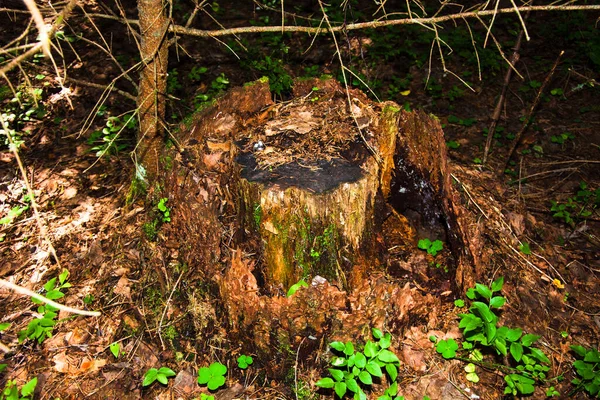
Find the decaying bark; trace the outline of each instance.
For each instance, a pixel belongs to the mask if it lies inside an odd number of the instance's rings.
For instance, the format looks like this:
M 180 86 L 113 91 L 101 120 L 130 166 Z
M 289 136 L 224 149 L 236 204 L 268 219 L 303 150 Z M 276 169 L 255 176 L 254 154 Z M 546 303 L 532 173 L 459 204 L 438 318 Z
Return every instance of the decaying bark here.
M 151 182 L 158 175 L 159 165 L 159 159 L 163 146 L 163 122 L 165 112 L 167 81 L 168 47 L 166 38 L 169 22 L 164 11 L 163 0 L 138 0 L 138 8 L 141 37 L 140 54 L 144 66 L 141 73 L 138 96 L 139 122 L 139 132 L 136 150 L 136 167 L 142 166 L 145 171 L 147 181 Z
M 421 294 L 418 288 L 387 279 L 397 264 L 391 264 L 383 225 L 403 225 L 396 230 L 412 232 L 405 247 L 415 255 L 403 264 L 418 263 L 429 269 L 425 256 L 416 247 L 416 238 L 442 239 L 451 245 L 446 257 L 450 273 L 455 272 L 457 285 L 471 284 L 475 273 L 470 220 L 450 179 L 443 133 L 438 120 L 421 112 L 404 112 L 394 103 L 375 104 L 359 91 L 351 91 L 352 106 L 348 106 L 344 89 L 334 80 L 297 81 L 294 100 L 281 104 L 273 103 L 267 82 L 255 82 L 227 93 L 212 106 L 198 113 L 194 120 L 177 135 L 184 151 L 168 150 L 163 156 L 164 173 L 162 197 L 168 196 L 172 222 L 162 227 L 172 255 L 190 267 L 190 277 L 216 287 L 227 316 L 227 327 L 264 360 L 274 359 L 268 367 L 276 377 L 289 365 L 285 348 L 297 347 L 306 335 L 337 337 L 362 334 L 370 325 L 400 333 L 414 317 L 436 325 L 436 297 Z M 290 297 L 282 296 L 301 277 L 309 284 Z M 372 155 L 363 140 L 378 152 L 380 163 Z M 355 129 L 358 121 L 362 135 Z

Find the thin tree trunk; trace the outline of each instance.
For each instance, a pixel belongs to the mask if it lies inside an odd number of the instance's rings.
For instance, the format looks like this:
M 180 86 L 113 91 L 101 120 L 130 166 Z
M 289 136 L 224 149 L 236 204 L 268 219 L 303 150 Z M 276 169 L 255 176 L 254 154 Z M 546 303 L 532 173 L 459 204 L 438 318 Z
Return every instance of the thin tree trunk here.
M 163 145 L 163 122 L 165 111 L 165 98 L 167 82 L 168 47 L 166 37 L 169 22 L 164 9 L 162 0 L 138 0 L 138 7 L 141 36 L 140 54 L 144 64 L 141 74 L 138 97 L 139 119 L 140 124 L 138 142 L 136 149 L 136 165 L 139 173 L 141 166 L 145 172 L 146 180 L 151 183 L 157 175 L 159 167 L 159 155 Z

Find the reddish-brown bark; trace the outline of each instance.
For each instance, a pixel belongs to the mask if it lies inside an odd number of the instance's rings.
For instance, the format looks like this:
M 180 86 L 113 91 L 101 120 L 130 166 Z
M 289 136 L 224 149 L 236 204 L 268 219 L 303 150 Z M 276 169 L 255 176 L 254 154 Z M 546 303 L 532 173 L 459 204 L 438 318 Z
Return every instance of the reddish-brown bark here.
M 140 54 L 144 65 L 141 73 L 138 97 L 139 118 L 140 124 L 138 142 L 136 149 L 137 165 L 141 165 L 145 169 L 147 180 L 151 181 L 157 176 L 159 155 L 163 145 L 162 135 L 163 129 L 162 122 L 165 111 L 165 98 L 167 82 L 168 47 L 166 39 L 166 33 L 169 22 L 164 11 L 162 0 L 138 0 L 138 4 L 141 38 Z

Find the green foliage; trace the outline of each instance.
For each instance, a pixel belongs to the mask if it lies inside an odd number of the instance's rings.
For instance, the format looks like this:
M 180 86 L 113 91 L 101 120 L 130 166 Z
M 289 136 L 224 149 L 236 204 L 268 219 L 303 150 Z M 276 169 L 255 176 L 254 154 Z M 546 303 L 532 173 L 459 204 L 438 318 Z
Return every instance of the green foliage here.
M 470 362 L 465 369 L 468 380 L 475 382 L 479 380 L 474 366 L 484 360 L 483 354 L 492 350 L 498 357 L 507 358 L 511 365 L 485 364 L 488 368 L 491 367 L 505 373 L 504 378 L 506 383 L 505 394 L 520 395 L 532 394 L 538 382 L 546 382 L 550 361 L 546 355 L 534 345 L 540 336 L 532 334 L 523 334 L 522 329 L 500 326 L 498 322 L 499 318 L 496 313 L 506 302 L 506 298 L 498 294 L 502 289 L 504 281 L 502 277 L 492 283 L 489 287 L 479 283 L 467 290 L 466 294 L 471 303 L 468 313 L 459 314 L 460 319 L 459 326 L 462 330 L 463 335 L 462 350 L 457 342 L 453 339 L 441 340 L 436 343 L 436 351 L 447 359 L 457 358 Z M 457 353 L 467 351 L 468 358 L 459 357 Z
M 305 280 L 301 279 L 296 283 L 291 286 L 288 291 L 286 295 L 288 297 L 289 297 L 296 293 L 300 288 L 304 287 L 308 287 L 308 285 Z
M 531 253 L 531 251 L 530 246 L 528 242 L 523 242 L 520 246 L 520 250 L 523 254 L 528 255 L 532 254 Z
M 156 381 L 164 385 L 168 385 L 168 378 L 176 376 L 176 373 L 171 369 L 166 367 L 162 367 L 158 369 L 154 368 L 150 368 L 144 375 L 142 386 L 145 387 L 150 385 Z
M 446 146 L 451 149 L 456 149 L 460 147 L 460 143 L 459 143 L 455 141 L 448 141 L 447 143 L 446 141 Z
M 398 393 L 398 384 L 399 383 L 395 382 L 387 388 L 382 396 L 378 397 L 378 399 L 376 400 L 405 400 L 404 396 L 399 396 Z
M 391 336 L 388 332 L 384 335 L 380 329 L 372 328 L 372 334 L 375 341 L 367 341 L 362 352 L 356 350 L 352 342 L 345 343 L 336 341 L 329 344 L 336 355 L 331 359 L 332 368 L 327 369 L 332 377 L 321 378 L 315 384 L 318 388 L 333 389 L 338 398 L 342 398 L 350 392 L 355 400 L 367 400 L 363 387 L 370 387 L 374 381 L 381 378 L 386 374 L 391 382 L 395 382 L 398 375 L 399 358 L 389 349 L 391 345 Z M 393 390 L 388 395 L 390 397 Z
M 443 250 L 443 242 L 440 240 L 436 240 L 432 242 L 430 239 L 426 238 L 418 241 L 418 248 L 427 251 L 427 253 L 435 257 L 439 251 Z
M 142 232 L 143 230 L 144 234 L 149 241 L 153 241 L 156 240 L 158 233 L 158 229 L 159 221 L 157 220 L 152 220 L 154 221 L 144 223 L 142 227 Z
M 270 90 L 274 93 L 279 96 L 283 93 L 289 92 L 293 83 L 293 79 L 289 73 L 285 68 L 282 59 L 274 58 L 267 56 L 265 58 L 260 60 L 251 62 L 251 68 L 263 75 L 269 78 L 269 82 Z
M 44 91 L 40 88 L 28 88 L 20 85 L 16 90 L 12 99 L 0 105 L 1 120 L 6 123 L 6 130 L 4 124 L 0 124 L 0 137 L 5 136 L 4 143 L 8 148 L 14 146 L 14 150 L 18 150 L 24 142 L 23 137 L 31 133 L 31 124 L 42 119 L 46 114 L 46 110 L 41 101 Z M 9 87 L 5 86 L 0 86 L 0 101 L 3 101 L 13 93 Z M 14 144 L 10 145 L 9 134 Z
M 464 96 L 465 91 L 461 88 L 455 85 L 448 91 L 447 91 L 445 95 L 448 99 L 448 100 L 452 102 Z
M 230 82 L 226 76 L 222 73 L 218 76 L 211 82 L 210 87 L 205 93 L 201 93 L 196 95 L 193 102 L 196 109 L 202 109 L 207 106 L 211 104 L 215 99 L 218 96 L 227 88 Z M 199 74 L 202 69 L 200 69 L 196 72 Z
M 240 355 L 237 359 L 238 367 L 241 369 L 245 369 L 249 367 L 249 366 L 253 364 L 253 359 L 251 356 L 245 355 Z
M 578 378 L 573 379 L 572 382 L 576 387 L 575 391 L 585 390 L 592 398 L 600 398 L 600 352 L 595 349 L 587 349 L 582 346 L 576 345 L 569 346 L 575 353 L 578 359 L 573 363 L 573 367 L 575 368 Z
M 200 81 L 205 73 L 208 71 L 208 68 L 199 66 L 194 66 L 188 75 L 188 77 L 191 81 L 196 82 Z
M 38 382 L 37 376 L 29 381 L 19 389 L 16 381 L 12 380 L 8 380 L 0 393 L 0 400 L 29 400 L 33 399 L 34 392 Z
M 225 384 L 225 375 L 227 372 L 227 367 L 220 363 L 216 362 L 207 367 L 203 367 L 199 370 L 198 377 L 198 383 L 201 385 L 207 385 L 208 389 L 212 391 L 216 390 Z
M 449 115 L 448 118 L 448 123 L 453 124 L 461 125 L 462 126 L 469 127 L 475 124 L 477 121 L 476 119 L 470 118 L 461 119 L 454 115 Z
M 183 88 L 183 86 L 179 81 L 179 73 L 177 69 L 173 69 L 168 72 L 167 77 L 167 93 L 172 94 Z
M 28 194 L 22 197 L 21 204 L 20 204 L 13 207 L 9 210 L 6 216 L 0 218 L 0 225 L 10 225 L 16 219 L 29 209 L 29 204 L 31 200 Z
M 168 200 L 168 198 L 161 198 L 158 203 L 157 206 L 158 211 L 161 213 L 162 217 L 162 222 L 169 222 L 171 221 L 170 214 L 170 208 L 166 206 L 166 204 Z
M 127 148 L 126 138 L 123 132 L 133 134 L 137 125 L 137 121 L 134 114 L 126 114 L 119 116 L 107 117 L 105 127 L 100 130 L 94 131 L 87 140 L 87 144 L 91 146 L 90 151 L 93 151 L 97 157 L 115 155 Z M 105 111 L 101 108 L 102 111 L 99 111 L 99 115 Z
M 36 340 L 41 343 L 47 338 L 52 337 L 53 329 L 57 322 L 56 319 L 58 315 L 56 308 L 32 298 L 32 302 L 40 305 L 36 310 L 42 317 L 33 319 L 28 325 L 26 329 L 19 332 L 18 335 L 19 343 L 22 343 L 25 339 Z M 61 291 L 72 286 L 67 280 L 69 273 L 65 268 L 59 276 L 51 279 L 44 285 L 44 296 L 51 300 L 56 300 L 62 298 L 65 294 Z
M 574 227 L 576 223 L 591 216 L 596 209 L 600 206 L 600 188 L 593 190 L 589 188 L 586 182 L 581 181 L 577 192 L 575 196 L 568 198 L 566 202 L 562 203 L 555 201 L 551 201 L 551 209 L 554 218 L 562 220 L 567 224 Z
M 92 304 L 94 301 L 94 296 L 91 294 L 87 294 L 83 299 L 84 304 L 88 306 Z
M 568 141 L 574 140 L 575 136 L 570 132 L 564 132 L 559 135 L 555 135 L 551 136 L 551 142 L 554 143 L 562 145 Z
M 457 342 L 453 339 L 447 339 L 445 340 L 441 340 L 437 342 L 436 347 L 436 351 L 442 355 L 446 359 L 451 359 L 456 357 L 456 352 L 459 347 Z
M 110 351 L 116 359 L 118 359 L 121 353 L 121 346 L 119 342 L 113 342 L 115 343 L 111 343 L 109 347 Z
M 554 386 L 550 386 L 546 391 L 546 397 L 556 397 L 560 396 L 560 392 L 557 391 Z
M 262 217 L 262 211 L 261 206 L 260 204 L 256 204 L 253 210 L 253 218 L 256 225 L 256 227 L 260 227 L 260 225 Z

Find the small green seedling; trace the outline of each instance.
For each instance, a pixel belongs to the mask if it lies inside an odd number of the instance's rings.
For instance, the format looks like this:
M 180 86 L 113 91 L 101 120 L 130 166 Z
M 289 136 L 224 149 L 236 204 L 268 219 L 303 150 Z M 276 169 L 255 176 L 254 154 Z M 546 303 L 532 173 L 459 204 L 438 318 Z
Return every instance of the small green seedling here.
M 522 253 L 526 255 L 530 255 L 531 253 L 530 247 L 528 242 L 524 242 L 520 245 L 520 249 L 521 253 Z
M 436 240 L 432 242 L 430 239 L 426 238 L 427 239 L 423 239 L 419 240 L 418 244 L 418 248 L 427 251 L 427 253 L 435 257 L 439 251 L 443 250 L 443 242 L 440 240 Z
M 227 366 L 217 362 L 212 364 L 208 367 L 203 367 L 199 370 L 198 377 L 198 383 L 201 385 L 207 385 L 208 389 L 212 391 L 216 390 L 225 384 L 225 375 L 227 371 Z
M 161 198 L 157 206 L 158 210 L 161 212 L 162 216 L 162 221 L 165 222 L 169 222 L 171 221 L 170 214 L 170 208 L 166 206 L 167 201 L 168 203 L 168 198 Z
M 547 382 L 547 374 L 550 369 L 550 360 L 540 349 L 533 346 L 540 336 L 532 334 L 524 334 L 521 328 L 510 328 L 499 324 L 499 318 L 496 311 L 506 303 L 506 298 L 498 294 L 502 289 L 504 281 L 501 277 L 488 286 L 478 283 L 473 287 L 468 289 L 466 294 L 471 303 L 467 313 L 459 314 L 460 319 L 459 326 L 463 335 L 463 341 L 459 344 L 455 339 L 438 340 L 434 337 L 430 338 L 436 345 L 436 351 L 446 359 L 459 359 L 471 364 L 466 366 L 467 379 L 474 383 L 479 379 L 474 368 L 486 359 L 485 368 L 492 367 L 503 373 L 506 384 L 505 393 L 515 396 L 532 394 L 535 389 L 536 384 Z M 511 367 L 486 361 L 490 358 L 494 359 L 495 356 L 511 360 Z
M 442 355 L 446 359 L 451 359 L 456 357 L 456 352 L 459 348 L 458 343 L 453 339 L 444 339 L 446 340 L 441 340 L 437 342 L 436 347 L 436 351 Z
M 447 143 L 446 141 L 446 146 L 450 149 L 456 149 L 460 147 L 460 143 L 459 143 L 456 141 L 448 141 Z
M 560 392 L 557 391 L 554 386 L 550 386 L 546 391 L 546 397 L 558 397 L 560 396 Z
M 37 340 L 40 344 L 47 338 L 52 337 L 53 329 L 57 322 L 56 319 L 58 315 L 56 308 L 32 298 L 32 302 L 40 305 L 37 309 L 38 314 L 40 314 L 42 318 L 36 318 L 29 322 L 27 329 L 23 330 L 18 333 L 19 342 L 21 343 L 26 339 Z M 64 297 L 63 289 L 70 288 L 71 284 L 67 280 L 69 273 L 65 268 L 58 277 L 58 283 L 56 277 L 51 279 L 44 285 L 45 297 L 51 300 L 56 300 Z
M 22 386 L 20 391 L 15 380 L 8 380 L 3 388 L 0 392 L 0 399 L 5 400 L 32 400 L 38 381 L 37 377 L 35 377 Z
M 399 389 L 398 388 L 398 383 L 394 382 L 390 387 L 385 390 L 384 395 L 380 396 L 377 400 L 403 400 L 406 398 L 403 396 L 399 396 L 398 393 Z
M 158 369 L 154 368 L 150 368 L 144 375 L 142 386 L 145 387 L 150 385 L 156 381 L 164 385 L 168 385 L 168 378 L 176 376 L 176 373 L 171 369 L 166 367 L 162 367 Z
M 289 297 L 295 294 L 300 288 L 304 287 L 308 287 L 308 285 L 305 280 L 301 279 L 296 283 L 291 286 L 287 293 L 287 297 Z
M 364 400 L 368 399 L 362 388 L 373 384 L 373 378 L 380 378 L 386 373 L 391 383 L 395 382 L 398 375 L 399 358 L 388 349 L 391 345 L 391 334 L 387 333 L 384 335 L 380 329 L 372 328 L 372 334 L 375 341 L 367 341 L 362 352 L 357 350 L 351 341 L 345 343 L 338 341 L 329 344 L 336 355 L 331 359 L 332 368 L 327 369 L 332 377 L 321 378 L 314 385 L 326 389 L 332 389 L 341 400 L 347 393 L 351 393 L 355 400 Z
M 564 132 L 559 135 L 555 135 L 551 136 L 551 142 L 556 144 L 560 144 L 561 145 L 570 140 L 573 140 L 575 137 L 572 133 L 568 132 Z
M 121 346 L 119 342 L 115 342 L 111 344 L 110 344 L 109 348 L 111 352 L 116 359 L 118 359 L 121 353 Z
M 466 373 L 466 379 L 471 382 L 476 383 L 478 383 L 480 379 L 476 372 L 476 368 L 475 364 L 471 363 L 470 363 L 466 365 L 464 369 Z
M 253 358 L 250 356 L 245 355 L 241 355 L 237 360 L 238 366 L 240 369 L 245 369 L 249 367 L 249 366 L 253 364 Z
M 465 303 L 463 299 L 457 299 L 454 301 L 454 305 L 457 307 L 461 308 L 465 306 Z
M 575 352 L 578 359 L 573 364 L 573 366 L 577 372 L 578 378 L 573 379 L 572 382 L 576 387 L 575 392 L 582 390 L 585 390 L 593 398 L 600 398 L 600 352 L 595 349 L 586 349 L 585 347 L 578 345 L 573 345 L 569 347 Z
M 84 304 L 88 305 L 88 306 L 92 304 L 94 300 L 94 296 L 91 294 L 87 294 L 83 299 Z

